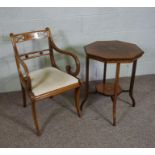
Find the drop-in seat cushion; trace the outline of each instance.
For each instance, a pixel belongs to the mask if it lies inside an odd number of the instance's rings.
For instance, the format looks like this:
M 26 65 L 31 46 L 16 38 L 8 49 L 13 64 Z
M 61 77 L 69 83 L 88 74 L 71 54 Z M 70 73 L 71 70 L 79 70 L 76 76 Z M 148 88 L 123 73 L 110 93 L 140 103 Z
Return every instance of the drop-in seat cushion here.
M 58 89 L 74 84 L 78 83 L 78 79 L 68 74 L 53 67 L 48 67 L 46 68 L 37 70 L 37 71 L 30 72 L 30 75 L 32 87 L 32 91 L 35 96 L 38 96 L 55 90 Z

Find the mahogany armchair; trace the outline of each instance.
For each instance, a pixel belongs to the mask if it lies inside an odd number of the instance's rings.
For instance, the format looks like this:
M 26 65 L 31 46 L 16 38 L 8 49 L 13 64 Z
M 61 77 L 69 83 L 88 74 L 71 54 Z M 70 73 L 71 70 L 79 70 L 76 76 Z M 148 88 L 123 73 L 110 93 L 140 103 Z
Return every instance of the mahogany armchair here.
M 23 97 L 23 106 L 26 107 L 26 94 L 27 94 L 31 101 L 32 109 L 32 114 L 34 122 L 35 127 L 37 132 L 37 135 L 41 135 L 41 131 L 38 119 L 37 117 L 36 106 L 37 101 L 60 94 L 66 91 L 73 89 L 75 90 L 75 106 L 79 117 L 81 116 L 80 105 L 80 82 L 78 78 L 76 77 L 79 73 L 80 69 L 80 63 L 78 57 L 72 53 L 59 49 L 55 44 L 52 38 L 52 36 L 51 32 L 49 28 L 45 28 L 47 29 L 37 31 L 27 32 L 19 34 L 16 34 L 10 33 L 10 35 L 14 51 L 16 63 L 20 80 Z M 49 48 L 44 50 L 20 54 L 17 44 L 22 42 L 27 41 L 38 39 L 42 39 L 43 38 L 47 38 Z M 45 68 L 30 72 L 25 60 L 48 55 L 51 63 L 51 67 L 45 67 Z M 71 57 L 75 60 L 76 67 L 75 71 L 72 71 L 72 69 L 70 65 L 66 65 L 66 72 L 61 71 L 59 67 L 57 65 L 54 56 L 54 51 Z

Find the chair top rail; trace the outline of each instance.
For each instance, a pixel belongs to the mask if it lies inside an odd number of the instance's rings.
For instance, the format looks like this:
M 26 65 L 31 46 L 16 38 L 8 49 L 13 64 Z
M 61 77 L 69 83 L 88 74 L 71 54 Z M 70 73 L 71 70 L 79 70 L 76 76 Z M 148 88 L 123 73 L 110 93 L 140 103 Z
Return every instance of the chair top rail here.
M 18 43 L 30 40 L 47 38 L 48 36 L 47 31 L 45 30 L 38 30 L 39 31 L 24 32 L 26 33 L 13 34 L 14 38 L 15 38 L 15 42 Z

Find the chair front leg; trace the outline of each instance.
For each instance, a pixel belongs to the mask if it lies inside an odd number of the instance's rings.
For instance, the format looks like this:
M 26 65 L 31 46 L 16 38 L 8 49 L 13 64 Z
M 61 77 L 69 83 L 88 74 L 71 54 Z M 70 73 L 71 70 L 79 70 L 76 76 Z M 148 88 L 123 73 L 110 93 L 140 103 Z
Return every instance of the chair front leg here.
M 41 134 L 41 133 L 38 120 L 36 110 L 36 102 L 34 101 L 32 101 L 32 114 L 34 122 L 35 127 L 37 132 L 37 135 L 40 136 Z
M 75 100 L 75 105 L 77 112 L 77 113 L 80 118 L 82 114 L 80 108 L 80 87 L 76 87 L 78 88 L 75 88 L 75 92 L 74 96 Z
M 26 93 L 25 89 L 22 85 L 21 83 L 22 94 L 23 98 L 23 107 L 26 107 Z

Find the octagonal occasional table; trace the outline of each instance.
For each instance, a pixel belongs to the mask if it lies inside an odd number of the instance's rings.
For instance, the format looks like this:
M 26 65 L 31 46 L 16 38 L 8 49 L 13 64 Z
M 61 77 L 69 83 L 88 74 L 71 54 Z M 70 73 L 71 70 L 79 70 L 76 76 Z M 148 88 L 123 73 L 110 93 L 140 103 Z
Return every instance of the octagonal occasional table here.
M 137 61 L 137 59 L 141 57 L 144 53 L 136 44 L 119 41 L 97 41 L 95 42 L 90 44 L 84 47 L 86 54 L 86 95 L 84 100 L 81 105 L 81 109 L 82 109 L 84 104 L 88 97 L 89 91 L 89 59 L 93 59 L 104 63 L 103 83 L 97 85 L 96 87 L 96 91 L 106 96 L 110 96 L 112 100 L 113 104 L 113 124 L 115 127 L 116 123 L 116 105 L 117 97 L 120 93 L 124 92 L 128 92 L 130 97 L 132 101 L 132 105 L 134 108 L 135 104 L 135 100 L 133 96 L 133 89 L 135 77 Z M 119 84 L 120 65 L 123 63 L 132 63 L 132 71 L 130 84 L 130 88 L 127 90 L 122 90 L 120 85 Z M 115 81 L 112 85 L 112 83 L 107 83 L 106 80 L 107 63 L 115 63 L 116 65 L 116 72 Z

